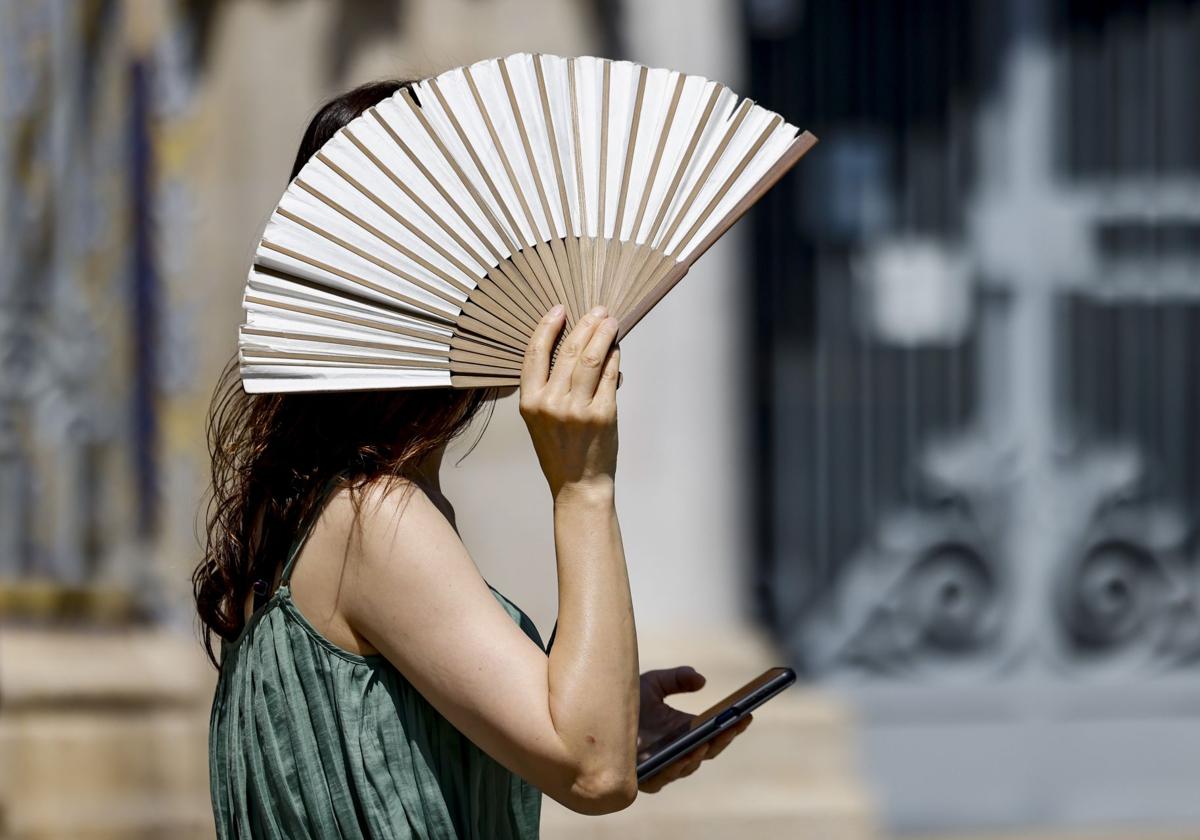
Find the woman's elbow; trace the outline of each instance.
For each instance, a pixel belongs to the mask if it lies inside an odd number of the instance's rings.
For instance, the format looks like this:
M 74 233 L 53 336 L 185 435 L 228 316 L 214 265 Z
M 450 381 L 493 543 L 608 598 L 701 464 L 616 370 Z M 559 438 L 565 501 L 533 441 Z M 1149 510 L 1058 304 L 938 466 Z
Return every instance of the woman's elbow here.
M 628 807 L 635 801 L 638 791 L 638 784 L 635 770 L 631 768 L 613 769 L 596 772 L 590 775 L 578 777 L 571 786 L 569 794 L 562 804 L 576 812 L 589 815 L 602 815 L 622 810 Z

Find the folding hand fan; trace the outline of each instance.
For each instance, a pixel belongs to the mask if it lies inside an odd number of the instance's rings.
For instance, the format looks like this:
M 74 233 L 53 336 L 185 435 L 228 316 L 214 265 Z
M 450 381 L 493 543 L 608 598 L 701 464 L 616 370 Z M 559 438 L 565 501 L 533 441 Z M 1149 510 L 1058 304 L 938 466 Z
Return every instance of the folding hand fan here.
M 247 392 L 324 391 L 370 388 L 483 387 L 517 384 L 526 343 L 540 317 L 557 302 L 566 306 L 569 325 L 597 303 L 618 318 L 623 336 L 682 278 L 694 261 L 817 141 L 782 118 L 704 77 L 600 58 L 518 54 L 448 71 L 400 91 L 339 130 L 299 172 L 270 216 L 250 270 L 243 301 L 247 316 L 239 332 L 240 372 Z

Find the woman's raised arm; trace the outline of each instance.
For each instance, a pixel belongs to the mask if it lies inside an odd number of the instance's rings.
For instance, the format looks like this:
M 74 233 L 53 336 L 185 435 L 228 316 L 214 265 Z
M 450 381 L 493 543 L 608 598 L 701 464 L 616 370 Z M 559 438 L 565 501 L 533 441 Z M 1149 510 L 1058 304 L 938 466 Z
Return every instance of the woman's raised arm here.
M 385 655 L 441 714 L 491 756 L 569 808 L 586 813 L 604 813 L 626 807 L 637 795 L 635 762 L 639 699 L 637 643 L 624 555 L 614 504 L 614 478 L 617 447 L 616 396 L 620 352 L 613 346 L 617 324 L 598 309 L 581 319 L 564 341 L 552 370 L 550 356 L 564 321 L 560 307 L 544 317 L 529 345 L 522 377 L 521 409 L 553 498 L 559 593 L 558 630 L 550 655 L 543 654 L 495 600 L 449 522 L 422 492 L 379 495 L 377 512 L 364 518 L 357 562 L 347 565 L 339 607 L 352 627 Z

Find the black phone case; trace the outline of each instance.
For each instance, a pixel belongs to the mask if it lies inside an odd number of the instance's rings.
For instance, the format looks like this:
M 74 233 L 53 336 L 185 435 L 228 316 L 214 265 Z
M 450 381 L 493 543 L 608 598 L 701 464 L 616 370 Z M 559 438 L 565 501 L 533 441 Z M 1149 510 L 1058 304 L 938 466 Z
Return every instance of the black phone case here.
M 736 700 L 704 724 L 685 733 L 637 765 L 637 775 L 640 784 L 682 756 L 701 745 L 740 720 L 748 713 L 776 695 L 796 681 L 796 672 L 790 668 L 784 668 L 775 677 L 746 696 Z

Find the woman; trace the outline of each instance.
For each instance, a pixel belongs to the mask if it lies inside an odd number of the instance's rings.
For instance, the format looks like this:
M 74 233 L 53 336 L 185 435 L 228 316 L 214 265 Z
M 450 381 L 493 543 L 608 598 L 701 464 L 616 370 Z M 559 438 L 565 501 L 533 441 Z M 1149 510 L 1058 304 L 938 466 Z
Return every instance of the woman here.
M 213 637 L 220 639 L 220 675 L 212 709 L 210 740 L 211 791 L 219 838 L 417 837 L 428 838 L 536 838 L 542 791 L 580 813 L 599 814 L 625 808 L 636 796 L 636 747 L 690 718 L 662 702 L 668 694 L 699 689 L 704 679 L 689 667 L 639 674 L 634 621 L 614 498 L 617 435 L 615 395 L 619 362 L 615 320 L 597 308 L 568 333 L 552 366 L 550 353 L 565 324 L 561 306 L 544 316 L 529 345 L 521 378 L 520 407 L 552 495 L 559 592 L 559 619 L 548 650 L 523 612 L 483 580 L 455 531 L 453 509 L 439 487 L 438 470 L 447 445 L 498 392 L 448 390 L 246 395 L 233 362 L 226 368 L 208 423 L 214 476 L 206 555 L 194 574 L 196 601 L 214 663 Z M 325 104 L 307 128 L 291 175 L 341 126 L 408 83 L 386 82 L 363 86 Z M 745 723 L 657 776 L 642 790 L 656 791 L 722 750 Z

